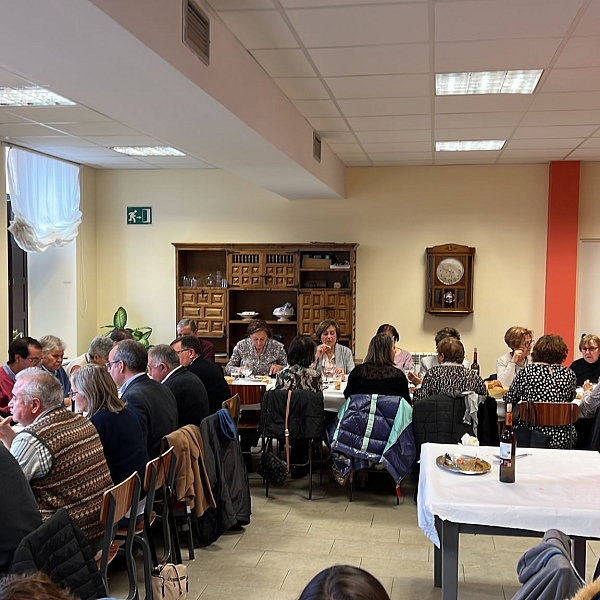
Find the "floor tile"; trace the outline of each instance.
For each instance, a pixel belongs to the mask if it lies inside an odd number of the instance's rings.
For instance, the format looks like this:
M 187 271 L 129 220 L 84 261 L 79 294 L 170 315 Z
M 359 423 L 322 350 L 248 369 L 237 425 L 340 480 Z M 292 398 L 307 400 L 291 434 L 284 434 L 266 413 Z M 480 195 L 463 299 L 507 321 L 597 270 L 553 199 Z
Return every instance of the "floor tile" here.
M 202 600 L 233 600 L 237 599 L 250 600 L 297 600 L 298 593 L 288 591 L 269 588 L 250 588 L 242 586 L 218 585 L 208 584 L 199 597 Z M 188 600 L 191 598 L 188 593 Z
M 316 510 L 308 510 L 302 507 L 290 509 L 285 519 L 286 522 L 319 523 L 323 522 L 328 523 L 345 523 L 350 524 L 356 527 L 371 527 L 373 520 L 373 512 L 347 512 L 342 507 L 338 508 L 325 508 L 319 505 Z
M 301 523 L 270 521 L 266 520 L 250 524 L 246 529 L 248 534 L 258 534 L 284 536 L 287 535 L 302 537 L 306 536 L 312 523 Z
M 194 590 L 196 585 L 202 584 L 215 585 L 219 586 L 224 584 L 252 588 L 269 588 L 280 589 L 288 573 L 287 569 L 278 569 L 255 567 L 246 567 L 233 564 L 224 565 L 222 569 L 217 569 L 212 565 L 206 565 L 201 569 L 195 569 L 192 575 L 189 576 L 190 585 Z
M 253 510 L 251 518 L 251 522 L 253 523 L 265 521 L 284 521 L 287 517 L 290 511 L 288 508 L 278 508 L 274 506 L 268 507 L 264 506 L 260 508 L 253 507 Z
M 307 538 L 319 538 L 347 540 L 353 540 L 362 542 L 366 541 L 398 543 L 399 538 L 399 530 L 391 528 L 371 527 L 356 527 L 352 524 L 312 523 L 307 534 Z
M 247 567 L 256 567 L 263 555 L 263 551 L 249 551 L 225 550 L 217 552 L 212 552 L 207 549 L 201 548 L 195 550 L 195 560 L 187 562 L 189 574 L 198 570 L 202 570 L 208 566 L 217 568 L 230 564 Z
M 350 543 L 346 540 L 336 540 L 331 551 L 332 555 L 356 556 L 378 558 L 396 558 L 399 560 L 421 560 L 426 561 L 428 556 L 428 548 L 416 545 L 405 545 L 394 543 L 370 541 L 362 541 L 358 544 L 354 543 Z
M 328 539 L 313 538 L 294 536 L 286 536 L 286 537 L 246 533 L 240 541 L 237 550 L 255 550 L 285 552 L 293 552 L 320 555 L 327 555 L 330 553 L 334 540 Z
M 521 537 L 515 536 L 492 536 L 494 541 L 494 546 L 496 550 L 502 552 L 502 551 L 519 552 L 523 553 L 527 550 L 541 543 L 542 538 Z
M 399 560 L 391 558 L 374 557 L 364 557 L 361 562 L 360 567 L 378 577 L 390 576 L 401 579 L 408 579 L 413 577 L 419 579 L 430 579 L 433 583 L 433 564 L 424 561 L 410 560 Z
M 317 572 L 336 564 L 347 564 L 358 567 L 362 564 L 360 557 L 341 557 L 330 555 L 316 555 L 301 553 L 265 551 L 260 559 L 259 564 L 261 567 L 270 568 L 297 569 L 314 570 Z

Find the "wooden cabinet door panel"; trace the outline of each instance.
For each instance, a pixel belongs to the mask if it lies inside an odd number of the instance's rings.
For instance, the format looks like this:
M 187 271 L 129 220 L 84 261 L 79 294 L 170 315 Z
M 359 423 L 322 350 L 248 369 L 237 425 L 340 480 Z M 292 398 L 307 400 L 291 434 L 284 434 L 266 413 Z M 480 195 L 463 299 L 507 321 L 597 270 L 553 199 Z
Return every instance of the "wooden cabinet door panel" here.
M 296 273 L 297 257 L 297 253 L 289 252 L 281 252 L 277 253 L 269 252 L 264 253 L 264 287 L 277 288 L 284 288 L 295 287 L 298 283 Z
M 241 251 L 231 253 L 228 257 L 229 285 L 234 287 L 249 288 L 257 288 L 262 286 L 263 264 L 264 257 L 262 252 L 254 251 L 252 252 Z
M 196 320 L 199 335 L 203 337 L 223 337 L 225 329 L 226 301 L 226 292 L 220 288 L 200 288 L 202 289 L 184 290 L 179 290 L 179 294 L 181 307 L 181 318 L 190 318 Z

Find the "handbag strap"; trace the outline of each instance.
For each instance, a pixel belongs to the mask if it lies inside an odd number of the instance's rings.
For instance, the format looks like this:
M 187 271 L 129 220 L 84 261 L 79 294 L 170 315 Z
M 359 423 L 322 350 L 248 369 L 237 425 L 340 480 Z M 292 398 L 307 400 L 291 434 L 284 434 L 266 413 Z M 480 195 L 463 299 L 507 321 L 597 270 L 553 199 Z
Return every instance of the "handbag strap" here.
M 289 473 L 290 471 L 290 443 L 289 420 L 290 405 L 291 403 L 292 389 L 288 390 L 286 407 L 285 422 L 285 427 L 284 431 L 285 437 L 285 443 L 286 465 L 286 472 Z

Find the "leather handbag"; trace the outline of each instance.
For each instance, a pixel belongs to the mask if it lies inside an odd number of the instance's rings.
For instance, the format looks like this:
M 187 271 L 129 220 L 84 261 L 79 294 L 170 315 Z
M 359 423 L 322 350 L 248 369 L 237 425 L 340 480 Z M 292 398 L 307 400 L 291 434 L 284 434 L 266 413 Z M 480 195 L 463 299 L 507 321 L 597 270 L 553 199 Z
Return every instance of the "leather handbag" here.
M 534 427 L 537 423 L 537 411 L 533 401 L 528 401 L 529 411 L 529 415 L 533 414 L 533 423 L 526 421 L 520 421 L 519 425 L 515 428 L 515 433 L 517 441 L 517 447 L 524 448 L 549 448 L 550 446 L 551 437 L 543 433 Z
M 281 486 L 285 481 L 290 470 L 290 452 L 289 429 L 289 416 L 292 390 L 290 389 L 287 396 L 284 433 L 285 437 L 285 448 L 286 460 L 284 461 L 270 451 L 264 450 L 257 468 L 257 473 L 271 485 L 276 486 Z
M 188 583 L 187 566 L 182 564 L 167 563 L 159 566 L 157 572 L 152 574 L 152 589 L 154 600 L 187 600 Z

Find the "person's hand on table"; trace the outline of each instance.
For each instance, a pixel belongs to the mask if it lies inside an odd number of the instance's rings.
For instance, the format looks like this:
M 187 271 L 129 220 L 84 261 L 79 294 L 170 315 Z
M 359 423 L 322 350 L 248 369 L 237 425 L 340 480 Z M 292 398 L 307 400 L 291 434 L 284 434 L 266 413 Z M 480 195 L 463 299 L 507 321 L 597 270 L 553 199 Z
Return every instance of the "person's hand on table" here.
M 334 370 L 334 378 L 339 377 L 342 381 L 346 381 L 346 376 L 342 367 L 336 367 Z
M 583 385 L 583 391 L 586 392 L 591 392 L 594 388 L 593 384 L 588 380 L 586 380 Z
M 416 386 L 421 385 L 423 380 L 423 377 L 419 374 L 412 371 L 408 371 L 406 375 L 409 382 Z
M 0 418 L 0 441 L 2 441 L 7 448 L 10 448 L 14 439 L 16 435 L 10 424 L 12 420 L 12 416 L 9 416 L 5 418 Z
M 283 368 L 283 366 L 278 364 L 272 364 L 269 370 L 269 375 L 274 375 Z

